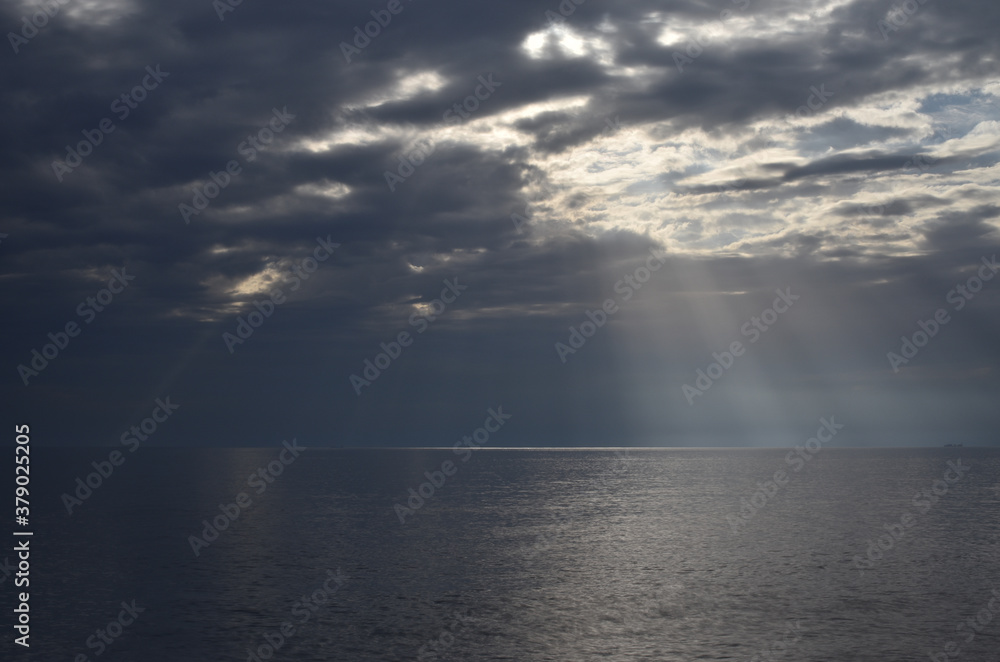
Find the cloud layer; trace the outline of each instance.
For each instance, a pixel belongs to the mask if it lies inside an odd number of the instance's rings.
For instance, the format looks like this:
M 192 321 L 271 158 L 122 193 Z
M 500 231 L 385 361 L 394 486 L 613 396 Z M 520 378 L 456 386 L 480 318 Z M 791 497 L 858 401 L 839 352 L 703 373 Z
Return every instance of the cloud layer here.
M 996 443 L 998 284 L 959 294 L 998 251 L 998 6 L 987 2 L 652 2 L 374 3 L 281 3 L 70 1 L 43 21 L 32 4 L 9 3 L 0 13 L 10 48 L 4 70 L 1 255 L 10 324 L 5 325 L 7 415 L 39 421 L 54 444 L 111 444 L 163 395 L 183 405 L 158 443 L 260 445 L 295 436 L 317 445 L 451 445 L 487 405 L 502 403 L 512 412 L 512 445 L 625 445 L 784 444 L 806 433 L 819 415 L 841 415 L 859 444 Z M 801 298 L 754 342 L 741 330 L 787 287 Z M 736 340 L 747 350 L 691 404 L 684 391 Z M 941 308 L 951 319 L 905 364 L 890 359 Z M 351 384 L 401 331 L 414 340 L 368 385 Z M 557 350 L 609 298 L 619 307 L 572 355 Z M 71 321 L 81 328 L 52 359 L 30 361 Z M 104 306 L 99 293 L 123 266 L 135 279 Z M 225 339 L 255 312 L 262 322 L 240 343 Z M 442 310 L 442 291 L 455 279 L 468 288 Z M 317 241 L 340 244 L 327 260 L 314 258 Z M 663 268 L 644 273 L 651 251 L 665 255 Z

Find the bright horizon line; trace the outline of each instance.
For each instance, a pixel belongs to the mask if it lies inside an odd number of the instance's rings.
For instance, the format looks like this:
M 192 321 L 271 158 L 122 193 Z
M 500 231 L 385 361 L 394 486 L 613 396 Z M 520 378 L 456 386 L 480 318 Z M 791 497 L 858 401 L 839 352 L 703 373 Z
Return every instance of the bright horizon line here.
M 461 448 L 473 451 L 523 451 L 527 450 L 540 451 L 618 451 L 622 450 L 637 451 L 702 450 L 781 450 L 794 449 L 795 446 L 642 446 L 616 447 L 567 446 L 547 447 L 522 446 L 518 447 L 472 447 L 464 446 Z M 400 446 L 346 446 L 302 445 L 302 449 L 315 450 L 418 450 L 443 451 L 454 450 L 453 446 L 434 447 Z M 847 445 L 835 446 L 824 446 L 823 449 L 917 449 L 940 448 L 987 449 L 1000 449 L 1000 445 L 978 445 L 962 444 L 958 446 L 936 445 L 906 446 L 891 445 L 877 446 Z M 260 449 L 281 448 L 281 445 L 243 446 L 180 446 L 147 444 L 147 448 L 200 449 Z M 50 445 L 39 448 L 118 448 L 110 445 L 61 446 Z

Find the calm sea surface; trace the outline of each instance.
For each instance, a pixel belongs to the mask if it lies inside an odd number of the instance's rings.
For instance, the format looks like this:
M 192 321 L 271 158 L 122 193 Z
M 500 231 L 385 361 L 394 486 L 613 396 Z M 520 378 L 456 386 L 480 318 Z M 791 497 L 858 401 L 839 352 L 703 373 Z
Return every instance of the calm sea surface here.
M 31 653 L 11 645 L 12 577 L 3 578 L 5 623 L 3 658 L 60 661 L 380 660 L 663 661 L 717 660 L 860 661 L 928 660 L 953 641 L 963 662 L 994 662 L 1000 649 L 1000 599 L 992 600 L 991 587 L 1000 588 L 1000 450 L 961 448 L 868 450 L 825 448 L 805 463 L 781 450 L 550 451 L 484 450 L 460 457 L 449 450 L 306 450 L 282 465 L 279 449 L 138 449 L 133 455 L 123 448 L 126 461 L 68 515 L 60 494 L 71 494 L 111 449 L 36 450 L 32 457 Z M 224 531 L 203 531 L 216 516 Z M 136 618 L 122 611 L 135 600 Z

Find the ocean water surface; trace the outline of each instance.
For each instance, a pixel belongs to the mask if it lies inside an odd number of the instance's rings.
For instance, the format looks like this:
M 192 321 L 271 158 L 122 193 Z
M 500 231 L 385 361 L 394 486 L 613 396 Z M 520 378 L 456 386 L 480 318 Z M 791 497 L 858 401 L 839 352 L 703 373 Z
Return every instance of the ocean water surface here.
M 1000 449 L 955 448 L 877 450 L 825 448 L 805 462 L 785 449 L 480 450 L 462 456 L 448 450 L 304 450 L 296 457 L 279 449 L 171 449 L 140 448 L 79 503 L 66 500 L 110 449 L 39 449 L 33 459 L 32 648 L 22 659 L 157 662 L 273 659 L 305 662 L 427 660 L 587 661 L 798 660 L 841 662 L 938 659 L 950 641 L 961 650 L 952 660 L 995 662 L 1000 648 L 1000 563 Z M 135 614 L 116 626 L 125 601 Z

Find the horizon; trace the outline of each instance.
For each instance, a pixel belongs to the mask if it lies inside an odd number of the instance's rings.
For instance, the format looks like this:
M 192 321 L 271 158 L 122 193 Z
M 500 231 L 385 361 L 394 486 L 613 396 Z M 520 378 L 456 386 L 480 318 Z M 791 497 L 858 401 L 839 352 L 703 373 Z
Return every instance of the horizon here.
M 546 451 L 571 451 L 578 450 L 614 452 L 621 451 L 665 450 L 792 450 L 796 446 L 756 446 L 734 445 L 727 446 L 549 446 L 463 447 L 463 451 L 467 449 L 474 452 L 485 451 L 531 450 Z M 869 449 L 873 450 L 890 449 L 962 448 L 971 449 L 994 449 L 994 445 L 959 444 L 925 445 L 825 445 L 822 449 Z M 454 451 L 454 446 L 349 446 L 303 445 L 302 449 L 317 450 L 417 450 Z M 147 448 L 206 449 L 268 449 L 283 448 L 279 445 L 237 446 L 204 446 L 166 445 L 148 444 Z M 77 448 L 81 449 L 100 448 L 117 448 L 113 445 L 62 446 L 51 445 L 43 448 Z

